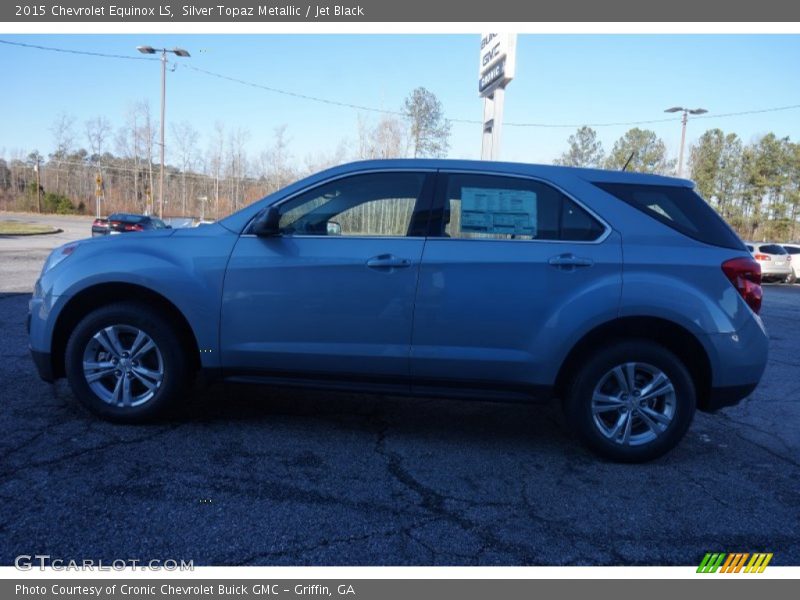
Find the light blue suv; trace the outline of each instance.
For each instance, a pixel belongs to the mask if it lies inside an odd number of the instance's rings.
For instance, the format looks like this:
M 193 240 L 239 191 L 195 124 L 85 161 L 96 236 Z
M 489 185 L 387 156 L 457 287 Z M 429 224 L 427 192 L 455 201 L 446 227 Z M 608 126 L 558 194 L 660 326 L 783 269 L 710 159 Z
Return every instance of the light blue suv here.
M 190 393 L 189 383 L 198 372 L 234 381 L 414 395 L 527 401 L 559 398 L 580 439 L 602 456 L 623 461 L 649 460 L 674 447 L 688 429 L 696 407 L 708 411 L 737 402 L 753 391 L 765 369 L 768 340 L 758 312 L 761 304 L 760 269 L 738 237 L 694 191 L 690 181 L 641 174 L 506 163 L 434 160 L 394 160 L 353 163 L 328 170 L 296 183 L 210 226 L 84 240 L 57 248 L 47 260 L 30 303 L 30 345 L 40 376 L 47 381 L 66 376 L 77 398 L 94 413 L 115 421 L 135 422 L 150 419 Z

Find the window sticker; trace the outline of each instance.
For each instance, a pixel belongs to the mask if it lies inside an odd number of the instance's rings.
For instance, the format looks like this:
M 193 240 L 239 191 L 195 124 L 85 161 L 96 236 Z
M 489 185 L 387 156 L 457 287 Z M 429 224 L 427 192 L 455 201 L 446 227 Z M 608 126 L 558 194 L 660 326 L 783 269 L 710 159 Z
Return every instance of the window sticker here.
M 527 190 L 480 188 L 468 188 L 464 187 L 461 196 L 462 206 L 460 230 L 467 233 L 482 233 L 536 236 L 536 218 L 537 196 L 535 192 Z

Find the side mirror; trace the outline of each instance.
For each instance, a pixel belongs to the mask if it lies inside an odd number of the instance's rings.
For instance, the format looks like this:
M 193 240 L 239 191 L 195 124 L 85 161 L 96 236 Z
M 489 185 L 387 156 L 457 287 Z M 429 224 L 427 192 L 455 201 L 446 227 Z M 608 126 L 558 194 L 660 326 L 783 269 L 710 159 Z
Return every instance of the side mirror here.
M 271 206 L 254 222 L 251 230 L 254 235 L 261 237 L 270 237 L 280 235 L 280 229 L 279 225 L 280 217 L 280 213 L 277 207 Z
M 327 224 L 327 235 L 332 236 L 341 236 L 341 227 L 340 223 L 333 221 L 329 221 Z

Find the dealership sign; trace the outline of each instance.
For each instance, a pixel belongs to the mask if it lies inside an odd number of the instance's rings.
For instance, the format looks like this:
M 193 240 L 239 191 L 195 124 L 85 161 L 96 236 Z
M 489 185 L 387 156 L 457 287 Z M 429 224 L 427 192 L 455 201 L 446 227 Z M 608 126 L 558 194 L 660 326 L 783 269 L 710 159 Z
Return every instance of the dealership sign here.
M 491 94 L 499 87 L 504 86 L 514 78 L 516 35 L 512 34 L 484 33 L 481 38 L 479 61 L 479 96 L 487 96 Z

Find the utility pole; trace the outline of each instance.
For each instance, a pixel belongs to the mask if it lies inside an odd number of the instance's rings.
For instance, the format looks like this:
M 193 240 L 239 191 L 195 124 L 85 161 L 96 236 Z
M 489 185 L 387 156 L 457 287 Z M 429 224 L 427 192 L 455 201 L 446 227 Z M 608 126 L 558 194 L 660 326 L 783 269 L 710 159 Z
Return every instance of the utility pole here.
M 697 115 L 703 114 L 708 112 L 707 110 L 702 108 L 692 109 L 681 107 L 673 107 L 663 111 L 669 113 L 682 112 L 682 127 L 681 138 L 677 171 L 677 176 L 682 178 L 684 159 L 684 150 L 686 131 L 688 120 L 688 114 Z
M 96 185 L 96 192 L 95 190 L 96 198 L 96 218 L 101 218 L 101 199 L 103 195 L 103 182 L 102 177 L 99 171 L 98 172 L 95 179 Z
M 189 52 L 184 49 L 179 48 L 169 49 L 164 48 L 156 49 L 149 46 L 138 46 L 137 50 L 144 54 L 154 54 L 157 52 L 161 52 L 161 98 L 160 139 L 160 154 L 159 197 L 159 218 L 163 218 L 164 202 L 164 194 L 165 146 L 165 120 L 166 78 L 167 52 L 172 53 L 179 57 L 190 57 Z
M 36 155 L 36 162 L 34 168 L 36 174 L 37 208 L 37 212 L 41 214 L 41 188 L 40 165 L 40 157 L 38 153 Z
M 165 112 L 166 78 L 166 68 L 167 62 L 166 49 L 162 49 L 161 58 L 161 96 L 160 139 L 160 163 L 159 186 L 159 218 L 163 220 L 164 198 L 163 194 L 164 186 L 165 150 Z

